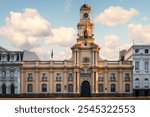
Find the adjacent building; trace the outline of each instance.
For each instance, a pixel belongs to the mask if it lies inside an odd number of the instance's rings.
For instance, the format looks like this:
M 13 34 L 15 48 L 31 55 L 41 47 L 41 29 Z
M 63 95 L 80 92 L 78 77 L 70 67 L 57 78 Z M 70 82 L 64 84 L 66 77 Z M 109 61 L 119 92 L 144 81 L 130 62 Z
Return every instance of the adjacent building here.
M 150 95 L 150 45 L 133 45 L 125 54 L 125 60 L 133 61 L 133 67 L 134 65 L 133 72 L 133 91 L 135 95 L 147 96 Z
M 21 64 L 23 63 L 21 63 L 23 56 L 23 52 L 17 51 L 9 51 L 6 49 L 2 47 L 0 47 L 0 94 L 20 94 L 20 72 Z
M 21 72 L 20 72 L 22 64 L 22 61 L 31 60 L 39 60 L 39 59 L 35 53 L 27 51 L 10 51 L 0 46 L 0 94 L 4 95 L 7 94 L 20 94 L 21 89 L 19 88 L 21 87 L 20 80 Z

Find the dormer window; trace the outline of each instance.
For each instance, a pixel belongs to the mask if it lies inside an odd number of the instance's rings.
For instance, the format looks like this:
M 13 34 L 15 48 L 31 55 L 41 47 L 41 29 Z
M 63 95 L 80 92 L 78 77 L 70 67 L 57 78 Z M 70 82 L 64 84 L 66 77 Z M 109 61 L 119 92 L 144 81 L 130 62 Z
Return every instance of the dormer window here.
M 11 61 L 14 61 L 14 55 L 9 56 L 11 57 Z

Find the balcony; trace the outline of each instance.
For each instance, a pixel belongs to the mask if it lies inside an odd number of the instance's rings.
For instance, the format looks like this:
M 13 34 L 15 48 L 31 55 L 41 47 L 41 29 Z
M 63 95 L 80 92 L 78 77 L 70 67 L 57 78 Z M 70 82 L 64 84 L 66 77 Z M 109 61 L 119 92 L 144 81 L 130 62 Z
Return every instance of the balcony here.
M 125 81 L 130 81 L 130 77 L 125 77 L 125 79 L 124 77 Z
M 116 81 L 116 77 L 110 77 L 110 81 Z

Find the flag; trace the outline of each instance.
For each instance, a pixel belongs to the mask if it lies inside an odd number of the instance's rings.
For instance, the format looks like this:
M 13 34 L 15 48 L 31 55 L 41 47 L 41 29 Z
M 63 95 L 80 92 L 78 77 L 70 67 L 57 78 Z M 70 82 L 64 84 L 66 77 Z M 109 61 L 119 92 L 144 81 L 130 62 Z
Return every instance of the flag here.
M 51 58 L 53 58 L 53 50 L 52 48 L 51 54 Z

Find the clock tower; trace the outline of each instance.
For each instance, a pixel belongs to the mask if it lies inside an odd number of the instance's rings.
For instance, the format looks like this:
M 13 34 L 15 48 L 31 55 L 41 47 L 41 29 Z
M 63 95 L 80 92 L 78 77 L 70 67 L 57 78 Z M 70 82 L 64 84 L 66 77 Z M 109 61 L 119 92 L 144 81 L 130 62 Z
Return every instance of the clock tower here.
M 80 16 L 79 23 L 77 25 L 78 32 L 77 43 L 71 48 L 73 53 L 73 56 L 74 66 L 79 66 L 83 69 L 90 69 L 90 67 L 97 66 L 98 60 L 100 59 L 99 54 L 100 47 L 96 44 L 95 45 L 94 38 L 94 25 L 92 21 L 92 11 L 91 7 L 87 4 L 85 4 L 81 6 L 80 11 Z
M 80 11 L 80 18 L 79 22 L 77 26 L 78 30 L 78 37 L 77 41 L 80 42 L 86 41 L 91 42 L 95 41 L 94 40 L 93 35 L 94 37 L 94 33 L 93 29 L 94 31 L 94 26 L 92 22 L 92 11 L 91 7 L 87 4 L 85 4 L 81 6 Z

